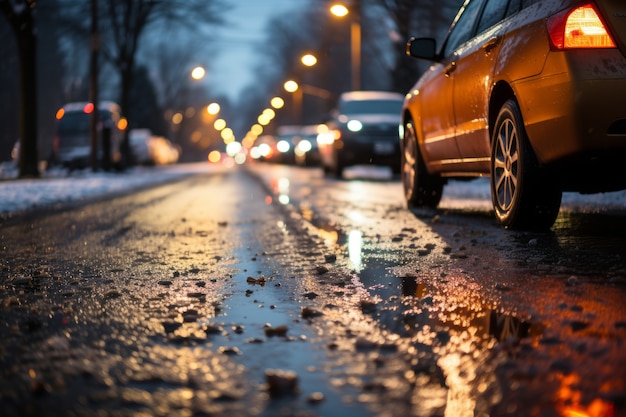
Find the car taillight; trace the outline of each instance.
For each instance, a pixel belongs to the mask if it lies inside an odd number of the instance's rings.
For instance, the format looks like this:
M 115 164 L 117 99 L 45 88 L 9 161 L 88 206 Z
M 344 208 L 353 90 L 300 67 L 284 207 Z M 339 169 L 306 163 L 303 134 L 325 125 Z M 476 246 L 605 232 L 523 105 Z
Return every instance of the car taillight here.
M 549 18 L 547 23 L 552 49 L 557 50 L 591 48 L 616 48 L 616 45 L 612 37 L 593 3 L 588 3 L 581 6 L 563 12 Z

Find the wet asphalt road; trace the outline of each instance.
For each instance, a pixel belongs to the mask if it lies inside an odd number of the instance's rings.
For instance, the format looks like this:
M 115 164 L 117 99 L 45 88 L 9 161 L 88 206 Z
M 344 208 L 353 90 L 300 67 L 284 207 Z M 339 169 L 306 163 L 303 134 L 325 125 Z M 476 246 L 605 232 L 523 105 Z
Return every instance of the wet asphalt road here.
M 626 416 L 626 209 L 617 207 L 593 214 L 564 209 L 552 233 L 536 234 L 503 231 L 496 226 L 484 205 L 467 208 L 445 199 L 442 211 L 409 212 L 404 208 L 397 180 L 329 180 L 316 170 L 257 165 L 249 168 L 199 176 L 105 201 L 7 220 L 0 227 L 0 406 L 3 415 L 255 415 L 368 416 Z

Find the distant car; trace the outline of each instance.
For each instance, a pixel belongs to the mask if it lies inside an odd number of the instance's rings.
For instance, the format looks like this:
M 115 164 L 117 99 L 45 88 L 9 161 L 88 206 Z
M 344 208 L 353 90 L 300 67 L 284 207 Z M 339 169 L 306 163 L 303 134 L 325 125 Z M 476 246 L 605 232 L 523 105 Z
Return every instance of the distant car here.
M 306 125 L 301 127 L 294 139 L 294 147 L 295 161 L 297 165 L 310 167 L 319 166 L 320 164 L 320 156 L 317 138 L 320 133 L 326 133 L 328 129 L 326 125 Z
M 154 157 L 151 148 L 150 144 L 152 133 L 149 129 L 133 129 L 129 131 L 129 143 L 134 163 L 141 165 L 154 165 L 155 163 Z
M 68 168 L 85 168 L 90 166 L 91 152 L 90 119 L 95 107 L 91 102 L 74 102 L 65 105 L 57 111 L 57 130 L 53 145 L 54 160 Z M 115 102 L 103 101 L 98 104 L 98 110 L 100 118 L 97 128 L 97 141 L 96 158 L 101 165 L 106 163 L 118 167 L 121 162 L 121 151 L 120 147 L 123 139 L 123 130 L 126 126 L 122 122 L 121 108 Z
M 433 38 L 410 39 L 406 52 L 414 57 L 432 61 L 433 65 L 421 77 L 407 95 L 403 110 L 402 175 L 405 197 L 409 207 L 437 207 L 447 178 L 490 176 L 492 201 L 497 221 L 506 228 L 529 229 L 550 229 L 558 215 L 563 191 L 602 192 L 626 188 L 623 166 L 626 155 L 626 10 L 624 1 L 534 0 L 468 0 L 460 9 L 440 49 Z
M 296 162 L 295 153 L 296 139 L 302 126 L 292 125 L 285 125 L 277 128 L 276 135 L 276 153 L 274 162 L 290 165 L 294 165 Z
M 333 173 L 336 177 L 341 177 L 345 168 L 349 166 L 368 164 L 390 166 L 394 172 L 400 172 L 400 149 L 398 141 L 399 129 L 401 122 L 401 112 L 404 96 L 398 93 L 382 91 L 352 91 L 343 93 L 339 99 L 332 120 L 328 122 L 329 133 L 323 135 L 318 138 L 319 149 L 322 167 L 326 173 Z

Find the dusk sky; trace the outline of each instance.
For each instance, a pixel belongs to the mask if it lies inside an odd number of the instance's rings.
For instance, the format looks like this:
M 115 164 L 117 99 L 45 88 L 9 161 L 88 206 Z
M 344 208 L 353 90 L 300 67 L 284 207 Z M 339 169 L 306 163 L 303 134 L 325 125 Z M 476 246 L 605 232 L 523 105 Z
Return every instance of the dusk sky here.
M 239 97 L 240 91 L 254 79 L 253 70 L 261 52 L 257 50 L 260 40 L 264 39 L 266 24 L 273 16 L 286 13 L 291 10 L 295 11 L 307 4 L 309 0 L 225 0 L 231 7 L 225 19 L 227 23 L 216 29 L 217 45 L 220 53 L 208 63 L 209 69 L 206 82 L 211 86 L 211 90 L 218 94 L 225 94 L 235 100 Z

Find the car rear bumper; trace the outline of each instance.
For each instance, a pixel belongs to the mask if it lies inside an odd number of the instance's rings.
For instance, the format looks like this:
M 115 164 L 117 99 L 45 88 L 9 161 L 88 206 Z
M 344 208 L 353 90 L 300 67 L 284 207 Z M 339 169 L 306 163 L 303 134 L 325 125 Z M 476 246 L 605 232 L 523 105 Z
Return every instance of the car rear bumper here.
M 520 103 L 530 141 L 540 162 L 547 164 L 558 163 L 585 155 L 587 159 L 603 158 L 607 155 L 626 154 L 626 62 L 626 58 L 617 50 L 607 50 L 591 55 L 585 51 L 562 53 L 549 53 L 542 75 L 521 81 L 515 86 Z

